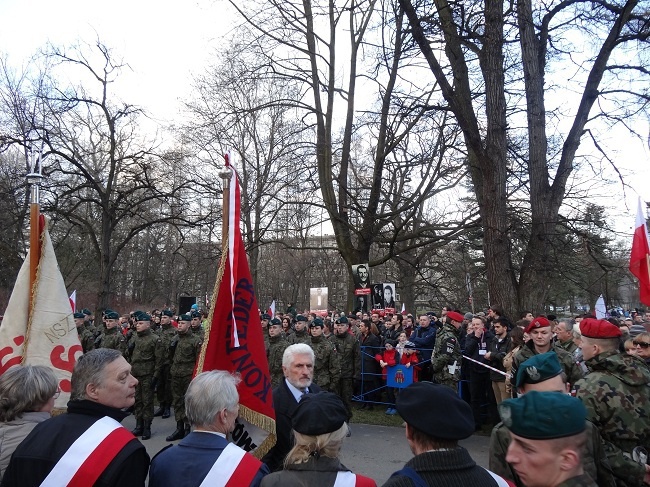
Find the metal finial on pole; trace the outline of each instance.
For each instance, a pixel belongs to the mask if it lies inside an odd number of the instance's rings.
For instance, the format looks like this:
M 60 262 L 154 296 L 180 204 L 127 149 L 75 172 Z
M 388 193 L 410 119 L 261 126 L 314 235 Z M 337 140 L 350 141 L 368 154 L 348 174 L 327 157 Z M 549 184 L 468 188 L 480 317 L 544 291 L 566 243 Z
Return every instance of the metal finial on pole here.
M 37 153 L 33 148 L 28 155 L 29 172 L 26 176 L 27 182 L 30 186 L 31 191 L 30 194 L 30 285 L 29 312 L 31 315 L 34 287 L 38 266 L 40 259 L 40 230 L 39 226 L 40 208 L 40 184 L 42 180 L 43 144 Z
M 230 180 L 232 175 L 232 171 L 229 166 L 225 166 L 218 174 L 222 179 L 223 183 L 222 224 L 222 246 L 227 245 L 227 241 L 229 229 L 230 198 Z

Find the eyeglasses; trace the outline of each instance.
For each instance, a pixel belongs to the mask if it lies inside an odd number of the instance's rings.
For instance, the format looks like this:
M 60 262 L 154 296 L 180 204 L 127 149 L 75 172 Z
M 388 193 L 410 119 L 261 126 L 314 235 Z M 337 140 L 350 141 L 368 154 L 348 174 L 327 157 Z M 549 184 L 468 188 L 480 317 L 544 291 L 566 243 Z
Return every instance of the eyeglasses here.
M 61 393 L 61 389 L 58 387 L 57 386 L 57 390 L 53 396 L 54 399 L 58 399 Z
M 650 343 L 646 342 L 633 341 L 633 345 L 635 346 L 639 346 L 645 349 L 649 347 L 650 347 Z

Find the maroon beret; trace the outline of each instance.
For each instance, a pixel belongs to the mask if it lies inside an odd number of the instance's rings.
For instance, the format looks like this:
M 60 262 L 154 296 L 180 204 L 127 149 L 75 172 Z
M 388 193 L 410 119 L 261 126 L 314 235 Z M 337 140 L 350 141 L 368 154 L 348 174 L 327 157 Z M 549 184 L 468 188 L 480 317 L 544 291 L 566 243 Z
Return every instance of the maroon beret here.
M 591 318 L 585 318 L 580 323 L 580 328 L 581 334 L 585 337 L 599 339 L 616 338 L 621 336 L 622 332 L 618 327 L 606 320 Z
M 460 313 L 453 311 L 448 311 L 446 315 L 449 318 L 454 321 L 461 323 L 464 321 L 464 317 L 465 316 Z
M 529 333 L 534 329 L 536 329 L 546 327 L 550 327 L 551 325 L 548 319 L 542 316 L 537 316 L 539 317 L 534 318 L 526 328 L 524 333 Z

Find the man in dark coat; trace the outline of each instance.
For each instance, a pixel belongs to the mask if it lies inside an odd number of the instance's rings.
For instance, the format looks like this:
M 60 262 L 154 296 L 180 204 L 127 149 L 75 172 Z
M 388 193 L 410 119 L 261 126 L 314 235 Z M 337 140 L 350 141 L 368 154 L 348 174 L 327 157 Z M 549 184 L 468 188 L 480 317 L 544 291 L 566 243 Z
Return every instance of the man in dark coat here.
M 306 394 L 321 392 L 321 388 L 312 382 L 315 356 L 312 348 L 306 344 L 295 344 L 286 348 L 283 357 L 283 369 L 285 380 L 273 389 L 273 401 L 276 417 L 276 426 L 277 438 L 276 443 L 267 454 L 263 457 L 262 461 L 267 464 L 272 472 L 282 469 L 285 457 L 292 447 L 291 428 L 292 417 L 302 396 Z
M 149 458 L 143 445 L 127 430 L 118 423 L 128 415 L 121 410 L 134 404 L 137 381 L 131 374 L 131 367 L 118 350 L 108 349 L 95 349 L 79 358 L 72 375 L 71 398 L 67 406 L 67 413 L 57 416 L 38 424 L 15 451 L 3 478 L 2 487 L 27 487 L 45 485 L 67 485 L 73 482 L 77 485 L 92 485 L 102 487 L 144 487 L 149 465 Z M 81 442 L 84 446 L 79 448 Z

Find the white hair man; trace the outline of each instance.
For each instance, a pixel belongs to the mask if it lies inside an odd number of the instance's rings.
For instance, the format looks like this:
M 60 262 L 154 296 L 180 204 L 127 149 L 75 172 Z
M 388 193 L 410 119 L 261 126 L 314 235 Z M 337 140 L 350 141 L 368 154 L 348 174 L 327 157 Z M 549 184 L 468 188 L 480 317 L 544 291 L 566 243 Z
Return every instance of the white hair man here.
M 249 485 L 255 487 L 259 485 L 263 477 L 269 472 L 268 468 L 253 456 L 227 440 L 227 436 L 234 430 L 239 409 L 239 397 L 236 386 L 239 380 L 228 372 L 215 370 L 197 375 L 191 382 L 185 395 L 185 413 L 193 428 L 192 432 L 176 445 L 162 451 L 152 459 L 149 481 L 149 487 L 183 486 L 190 487 L 205 485 Z
M 278 386 L 273 389 L 273 400 L 276 417 L 277 440 L 275 445 L 262 460 L 267 464 L 272 472 L 282 469 L 284 459 L 292 447 L 291 430 L 291 421 L 299 402 L 303 395 L 313 393 L 321 392 L 321 388 L 313 383 L 314 363 L 315 359 L 313 350 L 308 344 L 293 344 L 286 348 L 283 355 L 282 367 L 285 379 Z

